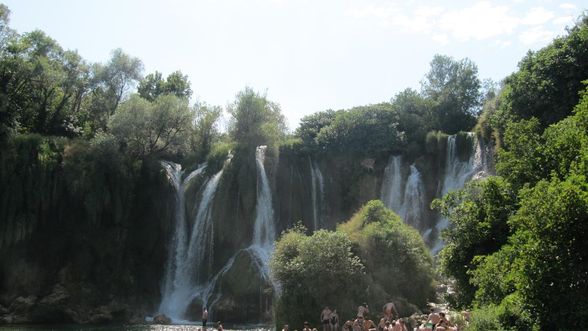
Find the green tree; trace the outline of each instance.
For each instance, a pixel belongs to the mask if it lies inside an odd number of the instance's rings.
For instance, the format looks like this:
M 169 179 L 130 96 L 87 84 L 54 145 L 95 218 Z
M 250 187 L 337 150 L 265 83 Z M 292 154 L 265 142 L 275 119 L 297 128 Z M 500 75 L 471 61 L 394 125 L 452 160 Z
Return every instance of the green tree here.
M 352 243 L 344 233 L 321 230 L 310 236 L 304 235 L 304 229 L 295 228 L 284 233 L 276 243 L 275 250 L 272 256 L 270 264 L 272 275 L 281 284 L 282 292 L 276 306 L 276 322 L 278 326 L 287 323 L 294 325 L 301 325 L 306 320 L 315 320 L 317 313 L 326 305 L 337 308 L 342 315 L 349 315 L 354 310 L 353 294 L 361 278 L 363 271 L 363 266 L 360 259 L 351 252 Z
M 316 140 L 321 149 L 332 152 L 339 153 L 343 152 L 348 153 L 363 154 L 386 153 L 392 151 L 397 151 L 401 149 L 405 142 L 403 134 L 397 130 L 398 120 L 398 115 L 393 110 L 390 104 L 386 103 L 361 107 L 356 107 L 347 111 L 338 111 L 330 125 L 322 127 L 317 135 Z
M 476 268 L 475 257 L 479 255 L 486 255 L 496 251 L 506 243 L 511 231 L 507 222 L 509 217 L 516 211 L 517 205 L 516 193 L 508 182 L 499 177 L 491 177 L 485 180 L 469 182 L 462 190 L 449 193 L 440 200 L 434 201 L 433 206 L 441 211 L 441 214 L 449 219 L 451 226 L 441 235 L 445 241 L 445 246 L 439 255 L 443 272 L 456 280 L 456 295 L 452 300 L 457 307 L 466 307 L 471 305 L 476 289 L 470 282 L 470 272 Z
M 65 51 L 51 38 L 41 31 L 37 30 L 11 39 L 1 59 L 3 71 L 0 78 L 3 98 L 3 113 L 13 120 L 12 126 L 18 126 L 21 131 L 57 135 L 77 135 L 80 131 L 80 116 L 83 97 L 87 91 L 89 71 L 88 66 L 76 52 Z
M 500 134 L 504 133 L 509 122 L 534 117 L 538 119 L 543 129 L 550 125 L 570 115 L 573 108 L 579 101 L 579 91 L 585 89 L 582 81 L 588 78 L 588 16 L 583 16 L 575 26 L 568 30 L 568 34 L 555 39 L 552 43 L 538 51 L 529 53 L 519 62 L 519 70 L 506 78 L 504 87 L 499 95 L 497 106 L 486 115 L 491 127 Z
M 555 178 L 550 181 L 541 181 L 533 189 L 526 189 L 521 192 L 521 207 L 512 221 L 517 231 L 517 236 L 521 236 L 522 244 L 518 246 L 520 257 L 516 263 L 520 264 L 520 271 L 516 286 L 532 315 L 539 321 L 542 328 L 581 329 L 588 323 L 588 300 L 585 295 L 588 291 L 588 246 L 584 238 L 588 235 L 588 182 L 585 174 L 572 174 L 564 181 Z
M 349 221 L 338 226 L 338 230 L 348 235 L 355 246 L 358 254 L 366 268 L 366 282 L 368 289 L 364 294 L 370 301 L 378 303 L 385 303 L 393 298 L 397 300 L 401 298 L 422 308 L 434 296 L 432 258 L 418 231 L 403 222 L 398 215 L 386 208 L 380 200 L 374 200 L 366 203 Z M 409 315 L 414 312 L 405 307 L 398 307 L 398 309 L 405 308 L 399 313 Z
M 121 102 L 125 99 L 131 89 L 141 77 L 143 66 L 142 62 L 137 58 L 132 57 L 125 53 L 120 49 L 116 49 L 112 51 L 111 59 L 105 65 L 101 64 L 95 64 L 92 69 L 92 98 L 89 108 L 89 120 L 94 127 L 94 130 L 101 130 L 106 131 L 108 128 L 109 117 L 113 115 Z
M 211 151 L 213 145 L 220 136 L 220 133 L 217 126 L 219 120 L 222 114 L 222 109 L 218 106 L 212 106 L 204 104 L 195 106 L 195 124 L 191 142 L 191 150 L 195 152 L 197 160 L 203 160 Z
M 262 145 L 275 146 L 285 137 L 286 131 L 285 119 L 281 112 L 279 105 L 270 101 L 264 96 L 259 95 L 250 88 L 246 88 L 237 94 L 236 102 L 229 106 L 228 112 L 231 116 L 229 127 L 229 132 L 233 140 L 242 146 L 249 147 Z
M 542 138 L 540 124 L 537 119 L 533 118 L 528 120 L 522 120 L 518 122 L 512 122 L 507 125 L 503 140 L 503 148 L 499 150 L 498 154 L 497 173 L 505 178 L 517 188 L 521 187 L 526 183 L 534 184 L 549 173 L 542 157 L 544 140 Z
M 314 151 L 319 149 L 317 138 L 322 128 L 326 127 L 332 124 L 335 118 L 337 113 L 332 110 L 325 110 L 327 111 L 318 112 L 314 114 L 303 117 L 300 122 L 299 126 L 296 130 L 295 135 L 301 139 L 303 144 L 307 150 Z
M 408 154 L 415 155 L 419 155 L 423 153 L 424 149 L 425 138 L 428 132 L 439 126 L 435 124 L 436 117 L 434 117 L 433 110 L 434 103 L 431 100 L 424 97 L 416 91 L 409 88 L 395 95 L 391 102 L 395 110 L 398 114 L 399 118 L 398 130 L 402 132 L 406 135 L 407 150 Z
M 132 155 L 141 158 L 156 155 L 169 154 L 173 153 L 182 155 L 186 153 L 186 147 L 189 142 L 194 115 L 188 105 L 188 101 L 171 95 L 161 96 L 152 103 L 135 95 L 122 104 L 119 111 L 112 117 L 109 126 L 112 133 Z
M 441 55 L 435 55 L 430 65 L 430 71 L 426 74 L 425 79 L 422 83 L 422 94 L 436 103 L 434 110 L 438 125 L 438 129 L 450 134 L 456 133 L 460 131 L 470 131 L 476 123 L 476 117 L 481 105 L 481 100 L 482 96 L 480 91 L 481 83 L 477 76 L 478 72 L 477 66 L 467 58 L 456 62 L 452 57 Z
M 172 73 L 164 80 L 160 72 L 156 71 L 155 73 L 149 74 L 142 79 L 137 87 L 137 91 L 142 98 L 153 102 L 158 96 L 165 94 L 172 94 L 180 98 L 188 98 L 191 96 L 192 92 L 189 81 L 187 76 L 182 74 L 181 71 L 176 71 Z

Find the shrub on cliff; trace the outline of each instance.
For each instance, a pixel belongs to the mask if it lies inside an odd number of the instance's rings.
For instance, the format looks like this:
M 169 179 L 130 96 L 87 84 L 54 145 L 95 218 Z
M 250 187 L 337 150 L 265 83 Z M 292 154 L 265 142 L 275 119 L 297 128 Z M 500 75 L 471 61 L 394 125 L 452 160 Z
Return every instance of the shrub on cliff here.
M 313 324 L 318 323 L 318 316 L 324 305 L 328 305 L 339 310 L 341 317 L 351 314 L 356 304 L 357 290 L 361 288 L 360 284 L 362 279 L 363 266 L 358 256 L 352 253 L 352 243 L 344 233 L 321 230 L 310 236 L 305 235 L 303 227 L 297 227 L 282 234 L 281 238 L 277 241 L 275 251 L 271 260 L 272 277 L 279 281 L 282 287 L 282 293 L 276 305 L 276 322 L 278 326 L 287 323 L 294 325 L 301 325 L 307 320 Z
M 300 326 L 305 319 L 312 323 L 318 323 L 318 316 L 322 308 L 327 305 L 338 310 L 341 319 L 354 316 L 358 303 L 367 302 L 370 306 L 377 307 L 391 300 L 403 304 L 399 308 L 401 314 L 409 315 L 416 309 L 415 305 L 422 306 L 434 295 L 432 260 L 424 243 L 417 231 L 402 222 L 398 216 L 384 207 L 380 200 L 369 201 L 348 223 L 340 225 L 336 232 L 321 230 L 310 236 L 304 234 L 304 229 L 299 227 L 284 233 L 277 243 L 271 262 L 272 276 L 282 285 L 282 292 L 276 306 L 276 325 L 287 323 Z
M 432 259 L 429 252 L 417 230 L 403 223 L 399 216 L 385 207 L 381 201 L 375 200 L 369 202 L 361 209 L 347 222 L 338 226 L 338 231 L 346 233 L 354 244 L 357 252 L 366 268 L 367 297 L 375 304 L 380 304 L 392 298 L 405 298 L 409 302 L 418 306 L 423 306 L 433 295 L 433 276 Z

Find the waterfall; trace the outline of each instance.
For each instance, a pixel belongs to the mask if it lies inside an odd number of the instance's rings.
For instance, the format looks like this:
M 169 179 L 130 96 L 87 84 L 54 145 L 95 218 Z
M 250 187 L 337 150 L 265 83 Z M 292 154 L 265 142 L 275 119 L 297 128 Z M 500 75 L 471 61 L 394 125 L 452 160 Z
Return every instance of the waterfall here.
M 324 197 L 324 181 L 323 176 L 317 164 L 309 157 L 309 162 L 311 177 L 311 192 L 313 212 L 313 223 L 315 231 L 323 226 L 322 221 L 322 209 Z
M 164 161 L 164 166 L 173 185 L 176 190 L 176 198 L 175 219 L 176 225 L 173 239 L 171 242 L 170 255 L 172 251 L 175 256 L 169 258 L 164 283 L 162 300 L 158 311 L 176 320 L 181 320 L 188 306 L 198 296 L 202 301 L 206 301 L 209 297 L 203 298 L 201 294 L 211 295 L 201 290 L 208 287 L 208 284 L 197 277 L 203 267 L 203 263 L 206 253 L 212 254 L 213 235 L 212 212 L 212 205 L 217 188 L 223 173 L 224 167 L 204 184 L 204 189 L 190 230 L 185 219 L 184 186 L 193 178 L 202 172 L 205 166 L 199 168 L 187 176 L 185 180 L 180 184 L 181 172 L 180 167 Z M 224 166 L 230 162 L 230 154 Z
M 403 202 L 403 194 L 404 190 L 403 181 L 401 170 L 401 155 L 391 156 L 385 169 L 383 182 L 381 190 L 381 199 L 386 207 L 398 213 L 401 211 Z
M 268 178 L 264 166 L 266 146 L 257 146 L 255 158 L 257 167 L 257 193 L 256 216 L 254 226 L 253 241 L 251 245 L 248 249 L 260 263 L 260 270 L 265 278 L 269 279 L 269 261 L 273 248 L 275 238 L 274 217 L 274 213 L 272 205 L 272 200 L 271 191 Z
M 458 156 L 457 143 L 457 135 L 448 136 L 447 143 L 445 171 L 441 189 L 441 197 L 450 191 L 463 188 L 466 182 L 472 179 L 476 174 L 476 178 L 484 176 L 487 170 L 485 159 L 484 159 L 481 145 L 474 133 L 467 133 L 468 142 L 472 144 L 466 160 L 460 160 Z M 437 231 L 437 237 L 432 252 L 435 254 L 440 251 L 444 244 L 440 237 L 440 233 L 449 226 L 449 220 L 441 216 L 435 227 Z
M 185 202 L 184 193 L 185 187 L 193 178 L 202 173 L 206 166 L 204 165 L 199 167 L 182 180 L 182 176 L 184 172 L 179 164 L 167 161 L 161 161 L 162 165 L 166 172 L 167 176 L 175 191 L 175 228 L 173 233 L 173 237 L 168 248 L 168 256 L 163 285 L 164 298 L 166 293 L 171 293 L 174 288 L 174 281 L 178 268 L 185 259 L 187 242 L 185 212 Z
M 399 215 L 403 218 L 404 222 L 411 225 L 417 229 L 421 230 L 422 219 L 423 211 L 425 206 L 424 197 L 424 192 L 425 190 L 421 174 L 413 163 L 410 167 L 410 174 L 406 182 L 405 192 L 402 205 L 400 209 Z

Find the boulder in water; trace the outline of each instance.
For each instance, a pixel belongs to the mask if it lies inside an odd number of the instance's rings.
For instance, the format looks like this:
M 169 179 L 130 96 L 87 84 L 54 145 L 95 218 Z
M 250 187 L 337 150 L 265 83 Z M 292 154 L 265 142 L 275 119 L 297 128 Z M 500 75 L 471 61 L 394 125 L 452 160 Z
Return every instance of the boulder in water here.
M 170 318 L 163 314 L 158 314 L 160 315 L 156 315 L 153 319 L 153 324 L 158 324 L 167 325 L 171 324 L 171 318 Z

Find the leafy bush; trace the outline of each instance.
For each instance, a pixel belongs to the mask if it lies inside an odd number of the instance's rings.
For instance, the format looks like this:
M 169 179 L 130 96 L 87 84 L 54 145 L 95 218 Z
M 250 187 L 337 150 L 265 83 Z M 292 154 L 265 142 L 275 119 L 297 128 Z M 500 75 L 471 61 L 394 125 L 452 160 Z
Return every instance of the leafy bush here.
M 352 245 L 348 237 L 343 233 L 321 230 L 316 232 L 311 236 L 304 235 L 303 228 L 297 227 L 284 233 L 276 243 L 275 250 L 270 263 L 273 277 L 280 282 L 282 289 L 281 295 L 276 305 L 276 321 L 277 325 L 289 324 L 294 325 L 301 325 L 305 320 L 312 321 L 318 318 L 317 313 L 326 305 L 337 308 L 339 312 L 346 315 L 351 314 L 355 306 L 356 291 L 361 288 L 361 276 L 364 268 L 360 260 L 351 250 Z
M 401 218 L 385 207 L 381 201 L 375 200 L 369 202 L 361 209 L 347 222 L 339 226 L 338 230 L 348 235 L 356 246 L 357 253 L 362 259 L 367 271 L 366 277 L 370 288 L 368 295 L 371 300 L 381 303 L 392 298 L 405 298 L 411 303 L 422 307 L 433 295 L 433 273 L 431 256 L 420 235 L 415 229 L 403 223 Z

